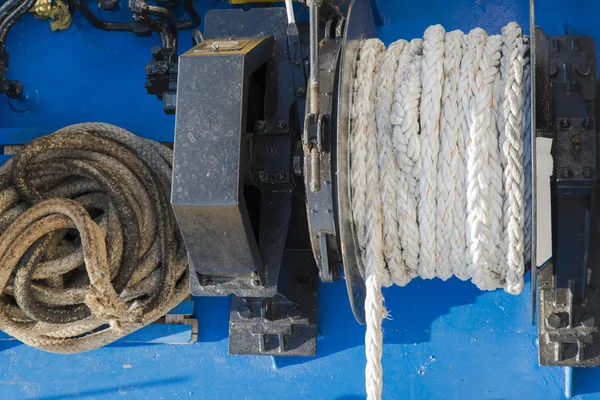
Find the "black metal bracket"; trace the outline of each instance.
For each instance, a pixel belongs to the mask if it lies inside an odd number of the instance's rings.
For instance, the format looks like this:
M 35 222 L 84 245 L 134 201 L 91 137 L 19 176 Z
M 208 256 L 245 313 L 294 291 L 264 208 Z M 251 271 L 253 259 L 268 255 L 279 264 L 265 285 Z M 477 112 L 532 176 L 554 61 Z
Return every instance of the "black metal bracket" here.
M 596 269 L 591 259 L 595 250 L 590 247 L 591 234 L 600 226 L 595 215 L 595 194 L 597 179 L 597 141 L 595 96 L 596 88 L 596 65 L 595 44 L 592 38 L 584 36 L 547 37 L 541 30 L 536 29 L 536 89 L 537 97 L 536 119 L 537 125 L 536 136 L 553 138 L 552 153 L 554 164 L 551 182 L 552 231 L 552 261 L 538 274 L 538 305 L 539 361 L 541 365 L 591 366 L 600 364 L 600 334 L 596 320 L 600 322 L 600 291 L 593 280 Z
M 304 56 L 302 31 L 288 26 L 284 8 L 266 8 L 249 10 L 218 10 L 207 12 L 204 39 L 180 57 L 177 81 L 177 100 L 172 203 L 189 255 L 192 294 L 207 296 L 231 296 L 229 351 L 233 354 L 286 355 L 316 355 L 318 270 L 311 252 L 305 210 L 305 191 L 298 173 L 302 170 L 298 152 L 305 95 L 298 87 L 304 87 Z

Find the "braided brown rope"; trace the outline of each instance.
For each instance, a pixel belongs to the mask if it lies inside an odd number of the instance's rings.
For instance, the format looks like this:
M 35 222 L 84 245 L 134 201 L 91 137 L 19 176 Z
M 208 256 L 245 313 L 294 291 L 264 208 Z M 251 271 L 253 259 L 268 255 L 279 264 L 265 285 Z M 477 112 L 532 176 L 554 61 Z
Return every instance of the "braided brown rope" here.
M 71 126 L 30 142 L 13 159 L 0 168 L 0 314 L 0 329 L 29 345 L 55 353 L 74 353 L 94 349 L 114 341 L 162 317 L 189 294 L 186 252 L 169 203 L 172 155 L 170 149 L 109 124 L 89 123 Z

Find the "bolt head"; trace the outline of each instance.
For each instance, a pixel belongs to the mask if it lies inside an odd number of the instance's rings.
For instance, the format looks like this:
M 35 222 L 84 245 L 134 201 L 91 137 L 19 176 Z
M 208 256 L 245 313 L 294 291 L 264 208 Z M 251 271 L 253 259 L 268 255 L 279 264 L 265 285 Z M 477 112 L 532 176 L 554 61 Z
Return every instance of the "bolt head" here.
M 252 318 L 253 312 L 252 314 L 252 310 L 249 305 L 243 304 L 239 306 L 238 310 L 238 314 L 240 318 Z
M 570 171 L 569 169 L 565 167 L 566 168 L 562 168 L 560 174 L 562 178 L 569 178 L 570 176 Z
M 300 311 L 296 306 L 292 306 L 287 309 L 287 316 L 292 319 L 297 319 L 299 316 L 300 318 Z
M 281 131 L 283 131 L 287 130 L 288 125 L 285 121 L 281 120 L 277 122 L 277 129 Z
M 561 119 L 559 124 L 562 129 L 566 129 L 569 128 L 570 124 L 570 123 L 569 119 L 565 118 Z
M 266 122 L 263 120 L 257 120 L 255 124 L 255 128 L 256 132 L 261 132 L 265 131 L 266 127 Z
M 261 170 L 262 171 L 258 171 L 257 174 L 258 179 L 262 182 L 266 182 L 268 179 L 268 177 L 267 173 Z
M 547 322 L 548 326 L 549 326 L 556 329 L 562 327 L 563 323 L 561 316 L 557 313 L 553 313 L 547 318 Z
M 585 314 L 581 317 L 580 321 L 581 325 L 587 328 L 591 328 L 595 326 L 595 319 L 593 315 L 589 314 Z
M 585 167 L 583 173 L 585 178 L 590 178 L 592 177 L 594 173 L 592 168 L 588 167 Z

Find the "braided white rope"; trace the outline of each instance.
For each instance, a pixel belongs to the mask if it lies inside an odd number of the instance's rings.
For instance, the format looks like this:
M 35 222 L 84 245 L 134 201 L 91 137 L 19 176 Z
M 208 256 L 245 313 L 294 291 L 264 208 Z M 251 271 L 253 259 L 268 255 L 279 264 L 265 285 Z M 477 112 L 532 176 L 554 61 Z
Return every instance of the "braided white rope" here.
M 399 178 L 399 171 L 392 144 L 392 131 L 391 112 L 394 101 L 395 83 L 399 57 L 403 49 L 409 45 L 405 40 L 399 40 L 389 46 L 383 58 L 380 70 L 376 79 L 376 92 L 375 115 L 377 126 L 377 147 L 379 155 L 379 176 L 384 219 L 383 227 L 385 260 L 392 279 L 394 283 L 403 286 L 407 284 L 412 278 L 407 272 L 402 254 L 397 207 L 397 192 L 395 188 Z
M 421 278 L 434 278 L 436 273 L 438 258 L 436 251 L 436 222 L 437 172 L 440 143 L 440 136 L 439 127 L 441 111 L 442 87 L 444 76 L 443 66 L 444 58 L 444 44 L 445 30 L 440 24 L 427 28 L 424 34 L 422 66 L 421 71 L 422 90 L 420 114 L 421 128 L 421 153 L 422 167 L 421 176 L 418 182 L 420 197 L 418 207 L 418 213 L 420 233 L 421 238 L 428 238 L 421 242 L 419 270 Z
M 522 123 L 523 141 L 523 152 L 524 158 L 523 162 L 525 173 L 525 192 L 524 196 L 526 203 L 525 210 L 524 233 L 525 231 L 524 248 L 525 264 L 531 263 L 532 205 L 532 182 L 531 145 L 532 145 L 530 116 L 531 104 L 531 78 L 529 48 L 529 38 L 524 36 L 523 39 L 523 66 L 524 70 L 523 77 L 522 93 L 523 101 L 523 119 Z
M 412 278 L 418 275 L 419 264 L 420 236 L 417 213 L 418 196 L 417 191 L 417 178 L 420 174 L 421 168 L 421 147 L 419 119 L 419 114 L 421 94 L 421 84 L 420 73 L 423 43 L 421 39 L 414 39 L 403 50 L 399 58 L 395 79 L 396 87 L 394 102 L 390 119 L 392 126 L 392 140 L 398 168 L 397 195 L 397 218 L 399 222 L 399 231 L 403 251 L 402 255 L 410 277 Z
M 440 148 L 438 161 L 437 186 L 437 217 L 439 222 L 436 228 L 436 246 L 439 259 L 437 270 L 437 276 L 445 280 L 451 277 L 454 270 L 458 269 L 464 262 L 464 248 L 460 244 L 462 240 L 459 224 L 464 204 L 457 206 L 463 186 L 458 182 L 463 179 L 459 169 L 459 163 L 462 167 L 463 159 L 458 151 L 457 132 L 461 117 L 458 111 L 458 85 L 460 73 L 460 61 L 462 57 L 462 43 L 464 35 L 462 31 L 454 31 L 446 34 L 445 49 L 445 56 L 443 61 L 444 73 L 444 81 L 442 95 L 442 112 L 440 122 Z
M 504 93 L 503 111 L 505 122 L 505 139 L 502 150 L 507 161 L 504 173 L 504 183 L 507 195 L 507 221 L 505 233 L 508 243 L 506 282 L 506 290 L 510 293 L 520 293 L 524 285 L 524 214 L 525 210 L 524 193 L 525 177 L 523 163 L 523 83 L 523 51 L 524 44 L 520 27 L 516 23 L 512 23 L 503 28 L 503 35 L 506 33 L 510 40 L 508 59 L 508 71 Z
M 381 361 L 383 336 L 381 326 L 384 314 L 383 301 L 381 290 L 385 268 L 382 220 L 383 216 L 380 190 L 377 151 L 367 151 L 367 145 L 376 141 L 376 126 L 374 113 L 375 103 L 375 90 L 374 83 L 382 61 L 385 47 L 378 39 L 365 40 L 360 50 L 354 87 L 351 141 L 351 196 L 354 222 L 364 262 L 364 273 L 366 290 L 365 311 L 367 329 L 365 337 L 365 348 L 367 360 L 366 369 L 366 386 L 368 399 L 380 399 L 382 390 L 382 370 Z
M 350 142 L 352 215 L 361 255 L 366 288 L 365 313 L 367 325 L 365 345 L 367 359 L 366 386 L 368 399 L 379 399 L 382 392 L 382 321 L 385 315 L 381 285 L 406 285 L 414 276 L 469 279 L 482 290 L 504 289 L 515 294 L 522 290 L 525 256 L 531 209 L 530 172 L 530 168 L 529 85 L 528 41 L 516 24 L 509 24 L 500 35 L 488 36 L 482 29 L 474 29 L 467 36 L 459 31 L 447 33 L 438 25 L 426 29 L 424 40 L 396 41 L 387 50 L 378 39 L 365 40 L 361 46 L 354 85 Z

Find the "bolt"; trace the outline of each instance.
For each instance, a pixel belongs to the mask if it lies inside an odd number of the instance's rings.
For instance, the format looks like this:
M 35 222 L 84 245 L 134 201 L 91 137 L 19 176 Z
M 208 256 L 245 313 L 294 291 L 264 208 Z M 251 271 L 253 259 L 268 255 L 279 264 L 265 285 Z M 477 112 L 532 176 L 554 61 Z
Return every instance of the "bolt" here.
M 240 318 L 252 318 L 253 315 L 252 310 L 248 305 L 243 304 L 238 307 L 238 311 L 237 311 Z
M 275 179 L 273 180 L 280 182 L 284 181 L 286 177 L 286 173 L 283 171 L 279 171 L 275 173 L 273 178 Z
M 296 306 L 292 306 L 287 309 L 287 316 L 291 319 L 296 319 L 300 316 L 300 312 L 298 308 Z
M 591 71 L 591 69 L 589 66 L 583 65 L 585 66 L 578 66 L 577 65 L 576 70 L 580 75 L 585 76 L 589 75 Z
M 304 87 L 300 86 L 296 88 L 296 92 L 297 94 L 302 96 L 305 95 L 306 91 L 306 89 Z
M 569 178 L 570 174 L 570 170 L 567 168 L 562 168 L 561 171 L 561 177 L 564 178 Z
M 574 51 L 578 50 L 579 46 L 579 40 L 576 38 L 572 38 L 570 41 L 570 46 L 572 51 Z
M 591 128 L 592 124 L 592 120 L 591 119 L 586 117 L 586 118 L 583 119 L 582 123 L 582 127 L 587 128 Z
M 257 287 L 260 285 L 260 281 L 258 279 L 254 279 L 256 280 L 251 281 L 252 286 Z
M 279 120 L 277 124 L 277 129 L 280 131 L 286 131 L 288 126 L 286 122 L 282 120 Z
M 563 129 L 568 129 L 570 125 L 570 123 L 569 119 L 565 118 L 564 118 L 560 120 L 560 127 Z
M 584 177 L 586 178 L 590 178 L 592 177 L 594 173 L 593 174 L 593 169 L 589 167 L 585 167 L 583 171 Z
M 161 52 L 161 48 L 158 46 L 153 46 L 151 49 L 151 54 L 154 56 L 158 56 Z
M 258 179 L 262 182 L 266 182 L 268 180 L 268 176 L 263 170 L 257 172 Z
M 257 120 L 255 124 L 255 131 L 258 133 L 264 132 L 266 129 L 266 122 L 263 120 Z
M 591 328 L 595 326 L 595 319 L 593 315 L 589 314 L 585 314 L 581 317 L 580 321 L 581 325 L 587 328 Z
M 548 326 L 549 326 L 556 329 L 561 327 L 563 323 L 561 316 L 557 313 L 553 313 L 547 318 L 547 322 Z

